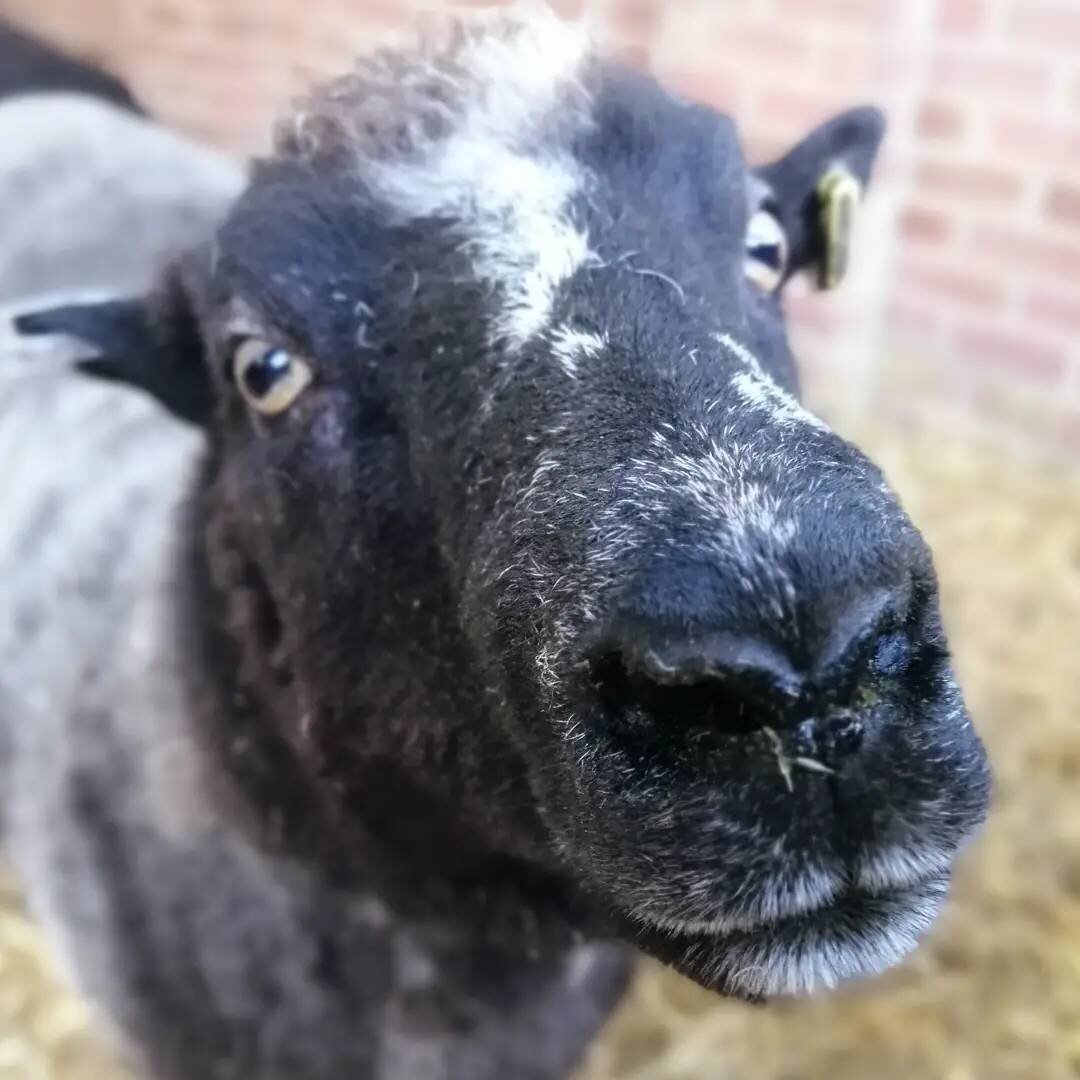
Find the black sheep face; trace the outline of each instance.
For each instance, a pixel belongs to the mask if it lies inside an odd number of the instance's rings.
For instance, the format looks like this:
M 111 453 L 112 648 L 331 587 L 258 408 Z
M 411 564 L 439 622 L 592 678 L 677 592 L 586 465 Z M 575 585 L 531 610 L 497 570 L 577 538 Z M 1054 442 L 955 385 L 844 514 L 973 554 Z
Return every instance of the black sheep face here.
M 446 687 L 443 718 L 390 718 L 422 745 L 427 724 L 448 726 L 522 765 L 545 851 L 560 868 L 615 912 L 625 934 L 705 985 L 748 996 L 800 992 L 889 965 L 907 952 L 940 908 L 954 855 L 986 812 L 988 769 L 948 662 L 930 553 L 876 467 L 799 405 L 780 301 L 785 281 L 829 256 L 820 183 L 829 171 L 866 183 L 882 130 L 875 110 L 855 110 L 820 129 L 769 169 L 747 169 L 730 119 L 669 96 L 649 78 L 591 58 L 575 30 L 553 20 L 523 25 L 512 20 L 456 33 L 425 55 L 383 55 L 312 99 L 287 128 L 181 294 L 193 299 L 197 321 L 171 320 L 205 345 L 136 372 L 105 356 L 97 370 L 143 384 L 210 427 L 218 471 L 212 495 L 224 526 L 274 600 L 270 645 L 288 659 L 294 744 L 313 746 L 327 777 L 379 696 L 382 655 L 397 648 L 420 673 L 428 663 L 479 689 L 469 708 Z

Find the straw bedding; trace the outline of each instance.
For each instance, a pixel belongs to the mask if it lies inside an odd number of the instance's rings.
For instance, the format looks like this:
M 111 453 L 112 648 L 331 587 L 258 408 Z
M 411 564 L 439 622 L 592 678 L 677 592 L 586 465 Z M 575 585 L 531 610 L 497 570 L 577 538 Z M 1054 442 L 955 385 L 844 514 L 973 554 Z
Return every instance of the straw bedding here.
M 594 1049 L 581 1080 L 1014 1080 L 1063 1080 L 1080 1077 L 1080 622 L 1080 473 L 1024 465 L 993 450 L 897 431 L 877 431 L 862 440 L 882 463 L 937 552 L 958 666 L 996 769 L 996 797 L 990 825 L 960 866 L 950 907 L 925 948 L 888 977 L 822 998 L 757 1008 L 720 1001 L 656 966 L 644 966 L 631 998 Z M 85 1007 L 61 990 L 36 931 L 20 910 L 16 890 L 8 884 L 0 890 L 0 1080 L 122 1080 L 94 1039 Z

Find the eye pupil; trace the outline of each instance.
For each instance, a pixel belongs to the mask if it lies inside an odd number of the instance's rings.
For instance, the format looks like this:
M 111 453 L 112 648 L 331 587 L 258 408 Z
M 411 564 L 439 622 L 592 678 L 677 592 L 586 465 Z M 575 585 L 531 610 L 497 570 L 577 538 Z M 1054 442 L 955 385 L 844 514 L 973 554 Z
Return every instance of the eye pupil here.
M 783 270 L 784 253 L 780 243 L 761 244 L 750 247 L 748 251 L 749 257 L 778 272 Z
M 291 363 L 291 357 L 285 350 L 278 348 L 269 348 L 260 357 L 246 365 L 240 374 L 245 387 L 250 394 L 257 398 L 266 396 L 289 370 Z

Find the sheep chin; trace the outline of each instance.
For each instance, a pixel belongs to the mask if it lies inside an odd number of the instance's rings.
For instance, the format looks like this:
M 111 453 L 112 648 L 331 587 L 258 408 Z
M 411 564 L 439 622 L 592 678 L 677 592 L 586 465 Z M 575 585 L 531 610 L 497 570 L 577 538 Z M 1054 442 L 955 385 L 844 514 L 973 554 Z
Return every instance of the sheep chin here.
M 639 934 L 638 945 L 703 986 L 732 997 L 753 1000 L 805 995 L 834 988 L 841 983 L 878 974 L 900 962 L 915 949 L 940 912 L 948 892 L 948 875 L 938 874 L 915 883 L 874 892 L 852 887 L 823 907 L 773 922 L 723 931 L 711 935 L 680 930 L 672 921 L 661 927 L 652 918 Z

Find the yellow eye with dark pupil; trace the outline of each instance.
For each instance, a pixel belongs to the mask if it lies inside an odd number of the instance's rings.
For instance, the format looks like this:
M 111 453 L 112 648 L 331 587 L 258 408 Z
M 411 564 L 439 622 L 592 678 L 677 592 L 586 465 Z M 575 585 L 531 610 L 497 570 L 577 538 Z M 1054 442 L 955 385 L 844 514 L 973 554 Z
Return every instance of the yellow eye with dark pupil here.
M 260 398 L 268 394 L 276 383 L 288 374 L 292 359 L 283 349 L 275 348 L 269 350 L 257 361 L 247 364 L 241 375 L 246 390 L 253 395 Z
M 238 345 L 233 356 L 233 377 L 247 403 L 264 415 L 276 415 L 288 408 L 311 382 L 313 375 L 311 367 L 302 359 L 282 348 L 257 338 L 248 338 Z

